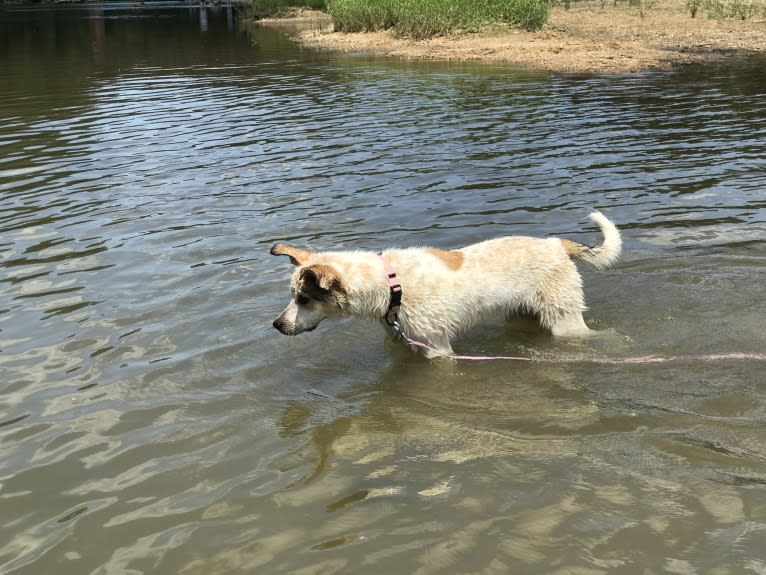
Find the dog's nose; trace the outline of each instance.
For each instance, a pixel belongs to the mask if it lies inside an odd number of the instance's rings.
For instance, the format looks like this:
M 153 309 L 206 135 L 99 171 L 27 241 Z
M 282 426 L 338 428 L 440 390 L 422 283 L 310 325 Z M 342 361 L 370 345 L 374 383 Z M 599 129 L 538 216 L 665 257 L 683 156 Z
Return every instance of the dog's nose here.
M 281 331 L 281 323 L 279 319 L 275 319 L 272 324 L 274 328 L 278 330 L 279 331 Z

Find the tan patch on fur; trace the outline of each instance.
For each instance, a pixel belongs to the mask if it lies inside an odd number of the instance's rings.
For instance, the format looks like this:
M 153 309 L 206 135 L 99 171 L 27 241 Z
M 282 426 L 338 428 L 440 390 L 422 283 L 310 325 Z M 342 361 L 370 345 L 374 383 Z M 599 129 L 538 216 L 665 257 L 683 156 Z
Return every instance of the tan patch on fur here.
M 307 261 L 311 255 L 311 252 L 297 247 L 284 244 L 275 244 L 270 251 L 271 255 L 288 255 L 293 265 L 301 265 Z
M 332 267 L 324 264 L 315 264 L 308 267 L 300 269 L 298 273 L 297 287 L 298 291 L 303 291 L 307 292 L 318 299 L 323 300 L 330 298 L 340 305 L 347 301 L 347 289 L 342 279 Z
M 585 246 L 577 242 L 571 240 L 565 239 L 559 239 L 565 251 L 570 258 L 575 258 L 579 256 L 583 250 Z
M 302 269 L 299 276 L 301 282 L 306 283 L 323 290 L 339 289 L 342 285 L 342 281 L 333 268 L 327 265 L 321 264 L 316 264 Z
M 455 271 L 461 268 L 464 258 L 463 253 L 455 251 L 447 251 L 434 248 L 425 248 L 425 251 L 435 256 L 443 262 L 450 270 Z

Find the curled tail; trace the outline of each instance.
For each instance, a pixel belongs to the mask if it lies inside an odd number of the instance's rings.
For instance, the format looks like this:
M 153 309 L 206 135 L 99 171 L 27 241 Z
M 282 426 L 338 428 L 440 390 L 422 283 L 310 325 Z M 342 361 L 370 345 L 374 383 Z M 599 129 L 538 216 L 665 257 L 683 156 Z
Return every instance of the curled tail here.
M 616 261 L 619 257 L 621 252 L 622 242 L 619 230 L 608 218 L 598 211 L 594 211 L 589 216 L 601 229 L 604 236 L 604 240 L 601 246 L 594 247 L 590 247 L 580 243 L 565 239 L 561 240 L 568 255 L 572 258 L 579 259 L 594 266 L 599 269 L 607 267 Z

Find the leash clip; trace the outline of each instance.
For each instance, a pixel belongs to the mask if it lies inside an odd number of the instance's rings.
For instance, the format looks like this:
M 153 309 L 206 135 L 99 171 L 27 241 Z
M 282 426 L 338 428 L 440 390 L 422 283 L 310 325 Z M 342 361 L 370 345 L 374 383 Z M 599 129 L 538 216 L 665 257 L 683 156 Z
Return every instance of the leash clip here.
M 407 343 L 408 339 L 403 332 L 396 315 L 394 315 L 393 321 L 389 321 L 388 317 L 386 318 L 386 322 L 392 329 L 399 338 Z

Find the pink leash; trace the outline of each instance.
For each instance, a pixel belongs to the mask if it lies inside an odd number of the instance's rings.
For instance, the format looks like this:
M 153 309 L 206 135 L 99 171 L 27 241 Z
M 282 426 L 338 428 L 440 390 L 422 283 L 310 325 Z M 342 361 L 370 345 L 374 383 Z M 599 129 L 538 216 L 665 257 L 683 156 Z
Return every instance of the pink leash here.
M 398 314 L 401 305 L 403 293 L 395 271 L 388 260 L 379 251 L 378 255 L 382 261 L 387 277 L 390 293 L 389 305 L 384 320 L 408 345 L 427 350 L 441 357 L 454 360 L 475 361 L 492 361 L 501 360 L 554 363 L 589 363 L 611 365 L 659 364 L 680 361 L 714 361 L 737 360 L 766 361 L 766 354 L 760 353 L 732 353 L 697 355 L 687 355 L 663 357 L 654 355 L 609 359 L 540 359 L 518 356 L 482 356 L 446 354 L 424 343 L 412 339 L 405 335 L 398 321 Z
M 730 353 L 699 355 L 686 355 L 662 357 L 653 355 L 610 359 L 589 358 L 583 359 L 541 359 L 518 356 L 484 356 L 445 354 L 426 344 L 412 339 L 404 335 L 397 322 L 394 328 L 404 341 L 411 346 L 428 350 L 446 359 L 470 361 L 488 361 L 503 360 L 548 363 L 588 363 L 608 365 L 622 365 L 659 364 L 680 361 L 702 361 L 706 362 L 715 361 L 739 360 L 748 361 L 766 361 L 766 354 L 760 353 Z

